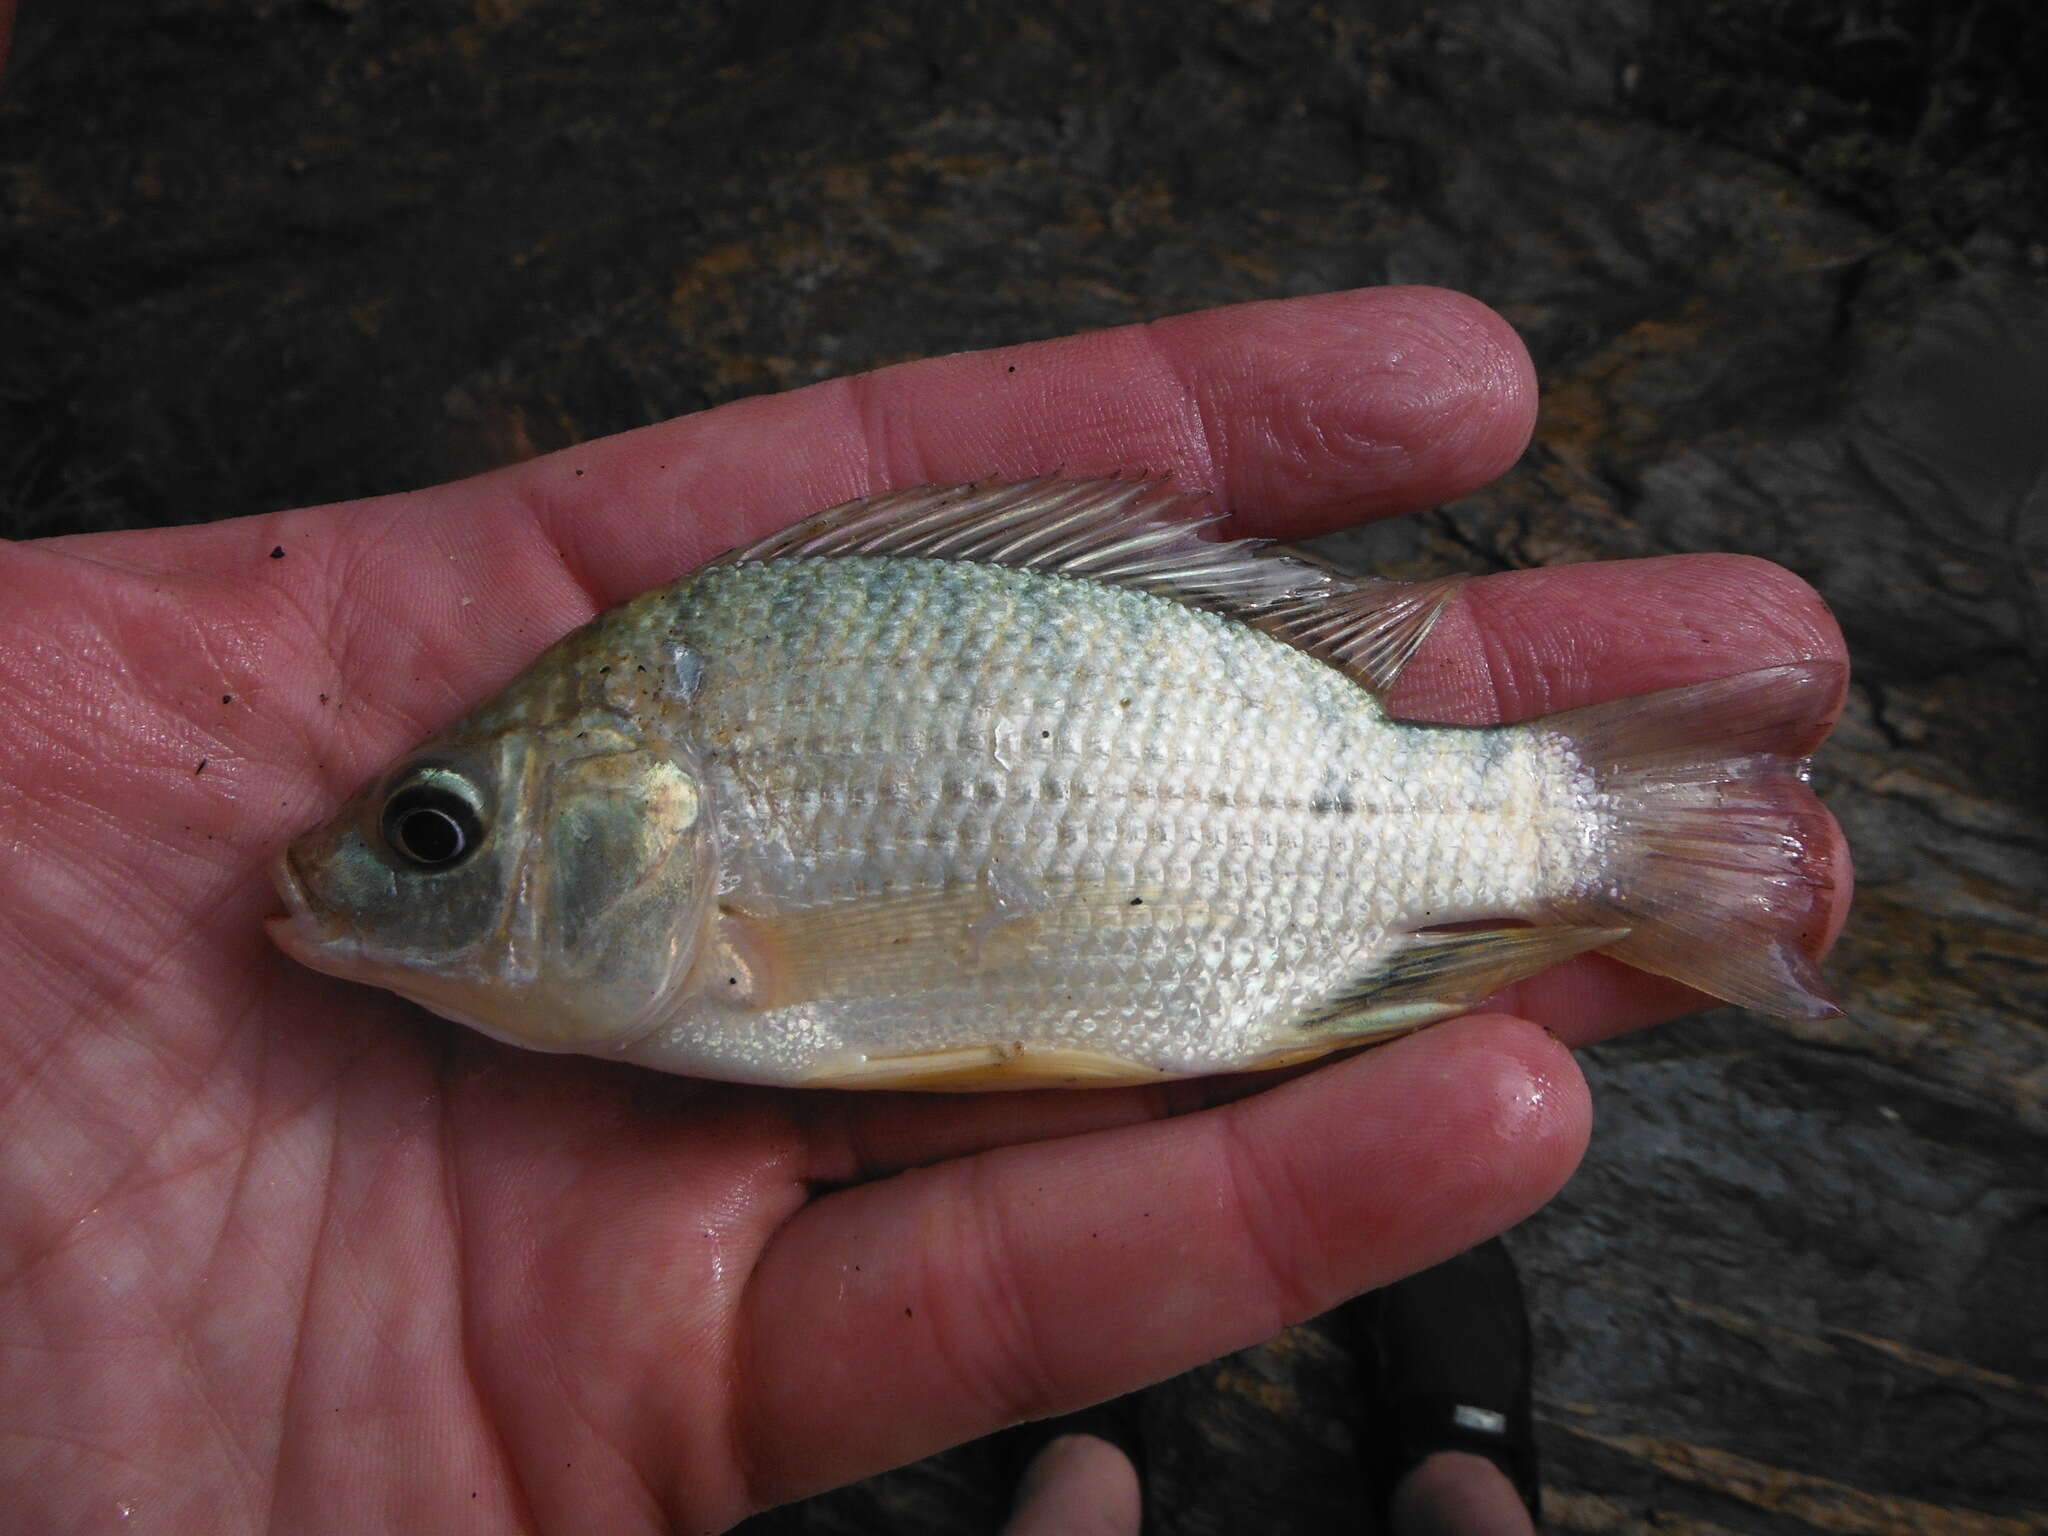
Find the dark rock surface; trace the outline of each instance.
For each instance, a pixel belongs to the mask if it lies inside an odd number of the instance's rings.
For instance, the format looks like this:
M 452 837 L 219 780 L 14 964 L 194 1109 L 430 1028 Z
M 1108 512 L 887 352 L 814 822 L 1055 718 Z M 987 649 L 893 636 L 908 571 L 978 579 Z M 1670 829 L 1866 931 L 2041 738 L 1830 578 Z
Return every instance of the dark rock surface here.
M 2032 0 L 1786 0 L 1299 3 L 959 5 L 527 0 L 28 0 L 0 108 L 0 533 L 16 536 L 222 516 L 420 485 L 739 396 L 901 359 L 1250 299 L 1397 280 L 1468 288 L 1522 328 L 1547 383 L 1538 444 L 1498 488 L 1409 524 L 1341 542 L 1362 561 L 1482 568 L 1716 548 L 1768 555 L 1813 580 L 1839 612 L 1859 667 L 1847 717 L 1817 776 L 1858 851 L 1860 902 L 1836 964 L 1849 1015 L 1799 1026 L 1725 1012 L 1587 1052 L 1600 1123 L 1584 1173 L 1514 1240 L 1536 1307 L 1552 1525 L 1567 1532 L 2048 1532 L 2048 817 L 2048 600 L 2048 15 Z M 1156 1530 L 1302 1532 L 1355 1528 L 1348 1355 L 1313 1326 L 1149 1392 Z M 974 1447 L 759 1520 L 759 1531 L 989 1530 L 1002 1508 L 985 1447 Z

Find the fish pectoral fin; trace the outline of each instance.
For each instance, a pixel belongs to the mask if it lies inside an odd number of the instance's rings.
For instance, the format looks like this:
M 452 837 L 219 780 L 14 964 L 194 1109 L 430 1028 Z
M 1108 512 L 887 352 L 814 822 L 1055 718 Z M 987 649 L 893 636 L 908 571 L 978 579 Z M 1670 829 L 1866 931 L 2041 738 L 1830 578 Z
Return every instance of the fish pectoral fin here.
M 1378 1037 L 1387 1038 L 1469 1010 L 1497 990 L 1573 956 L 1619 942 L 1630 933 L 1626 928 L 1552 925 L 1500 927 L 1414 934 L 1352 983 L 1302 1017 L 1251 1066 L 1261 1070 L 1290 1065 Z
M 707 974 L 706 990 L 724 989 L 733 1003 L 765 1010 L 811 1000 L 910 995 L 961 980 L 1033 966 L 1057 966 L 1064 944 L 1107 927 L 1201 922 L 1207 909 L 1149 888 L 1075 886 L 1041 889 L 1014 875 L 997 872 L 979 882 L 864 897 L 787 910 L 751 910 L 735 902 L 721 906 L 709 966 L 725 966 L 724 974 Z
M 1117 1086 L 1160 1081 L 1170 1073 L 1090 1050 L 1032 1047 L 1016 1043 L 890 1054 L 859 1054 L 829 1061 L 804 1081 L 806 1086 L 852 1089 L 892 1089 L 937 1092 L 962 1092 L 1039 1088 Z

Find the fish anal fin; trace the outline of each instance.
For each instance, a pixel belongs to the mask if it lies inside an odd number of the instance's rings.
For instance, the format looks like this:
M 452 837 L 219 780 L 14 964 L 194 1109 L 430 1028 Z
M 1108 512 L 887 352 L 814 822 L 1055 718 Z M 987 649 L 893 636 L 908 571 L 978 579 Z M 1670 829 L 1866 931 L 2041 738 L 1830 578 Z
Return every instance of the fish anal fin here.
M 1297 1027 L 1304 1033 L 1328 1032 L 1346 1037 L 1412 1028 L 1469 1009 L 1497 990 L 1576 955 L 1617 943 L 1628 937 L 1628 928 L 1577 925 L 1501 926 L 1454 931 L 1415 933 L 1366 974 L 1304 1018 Z
M 1284 1030 L 1268 1036 L 1268 1049 L 1235 1070 L 1266 1071 L 1297 1065 L 1337 1051 L 1384 1042 L 1471 1009 L 1500 988 L 1574 956 L 1625 940 L 1630 930 L 1616 927 L 1504 925 L 1451 932 L 1415 933 L 1363 975 Z

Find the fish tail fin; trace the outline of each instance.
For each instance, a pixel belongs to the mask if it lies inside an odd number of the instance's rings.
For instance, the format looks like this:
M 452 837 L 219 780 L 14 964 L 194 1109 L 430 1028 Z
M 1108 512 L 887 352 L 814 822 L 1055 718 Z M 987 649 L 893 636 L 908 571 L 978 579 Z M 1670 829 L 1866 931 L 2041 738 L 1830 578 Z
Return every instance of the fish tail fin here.
M 1569 737 L 1612 811 L 1616 854 L 1599 886 L 1554 904 L 1555 914 L 1569 922 L 1631 930 L 1602 952 L 1741 1006 L 1789 1019 L 1819 1019 L 1840 1013 L 1816 965 L 1825 937 L 1831 842 L 1824 813 L 1804 782 L 1807 761 L 1844 683 L 1842 665 L 1803 662 L 1545 716 L 1539 725 Z

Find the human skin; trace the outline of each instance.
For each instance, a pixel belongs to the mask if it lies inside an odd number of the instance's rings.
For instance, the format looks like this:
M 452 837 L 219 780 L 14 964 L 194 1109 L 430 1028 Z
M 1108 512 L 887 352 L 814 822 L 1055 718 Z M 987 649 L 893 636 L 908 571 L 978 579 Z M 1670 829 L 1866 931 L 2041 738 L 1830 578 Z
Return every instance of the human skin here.
M 178 529 L 0 545 L 0 1498 L 22 1529 L 61 1531 L 131 1517 L 134 1530 L 720 1530 L 752 1511 L 1172 1374 L 1465 1248 L 1536 1210 L 1572 1171 L 1589 1130 L 1586 1091 L 1567 1048 L 1690 1010 L 1696 995 L 1593 956 L 1504 994 L 1497 1007 L 1307 1073 L 1130 1090 L 952 1097 L 746 1089 L 519 1051 L 288 961 L 265 942 L 269 859 L 364 780 L 595 613 L 742 540 L 839 500 L 913 483 L 1145 469 L 1218 493 L 1238 534 L 1298 537 L 1456 497 L 1504 470 L 1532 430 L 1533 373 L 1512 330 L 1477 302 L 1433 289 L 1380 289 L 1225 309 L 1076 338 L 934 360 L 739 403 L 418 493 Z M 1466 722 L 1517 717 L 1792 660 L 1841 660 L 1841 637 L 1817 595 L 1779 568 L 1732 555 L 1510 573 L 1472 583 L 1395 692 L 1399 711 Z M 1846 908 L 1848 862 L 1835 848 L 1833 922 Z

